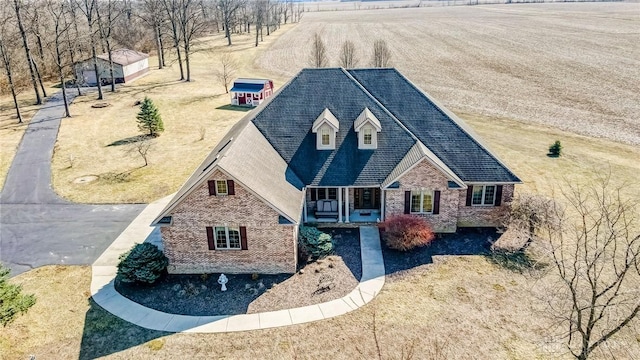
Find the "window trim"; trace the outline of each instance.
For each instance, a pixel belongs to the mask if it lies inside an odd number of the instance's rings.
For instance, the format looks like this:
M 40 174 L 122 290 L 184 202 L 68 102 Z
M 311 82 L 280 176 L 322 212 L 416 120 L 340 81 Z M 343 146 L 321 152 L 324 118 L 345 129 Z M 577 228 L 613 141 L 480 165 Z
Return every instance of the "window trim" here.
M 231 250 L 233 251 L 238 250 L 242 250 L 242 240 L 240 231 L 240 227 L 230 227 L 226 225 L 221 226 L 213 226 L 214 246 L 215 250 Z M 225 232 L 225 239 L 227 247 L 218 247 L 218 228 L 224 228 Z M 238 234 L 238 246 L 240 247 L 234 248 L 230 247 L 231 243 L 229 233 L 230 235 L 230 230 L 235 230 Z
M 216 195 L 222 196 L 226 196 L 229 195 L 229 187 L 227 181 L 228 180 L 224 180 L 216 179 L 215 181 L 216 191 Z M 225 192 L 220 192 L 220 190 L 219 185 L 223 183 L 224 184 Z
M 418 189 L 420 190 L 411 190 L 410 193 L 411 193 L 410 198 L 409 213 L 412 214 L 433 214 L 434 204 L 434 190 Z M 420 194 L 420 211 L 416 212 L 413 211 L 413 202 L 414 192 L 419 192 Z M 429 211 L 424 211 L 424 195 L 426 194 L 430 194 L 431 198 L 431 210 Z
M 496 201 L 497 187 L 496 185 L 473 185 L 472 187 L 472 191 L 471 206 L 481 207 L 490 206 L 495 206 Z M 476 187 L 482 187 L 481 203 L 480 201 L 479 205 L 478 203 L 474 203 L 474 199 L 473 194 Z M 485 203 L 485 199 L 486 189 L 488 187 L 493 187 L 493 195 L 491 203 Z

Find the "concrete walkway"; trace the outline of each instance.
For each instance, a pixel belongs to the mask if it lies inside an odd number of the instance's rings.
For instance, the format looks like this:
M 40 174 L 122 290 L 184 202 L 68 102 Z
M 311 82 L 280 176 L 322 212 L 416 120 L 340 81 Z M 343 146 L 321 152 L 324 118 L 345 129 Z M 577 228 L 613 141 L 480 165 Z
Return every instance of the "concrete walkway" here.
M 95 302 L 112 314 L 136 325 L 149 329 L 172 332 L 217 333 L 264 329 L 306 323 L 335 317 L 355 310 L 372 300 L 381 290 L 385 281 L 385 272 L 378 230 L 374 227 L 368 226 L 360 228 L 362 267 L 362 277 L 358 286 L 349 294 L 339 299 L 314 305 L 277 311 L 250 314 L 218 316 L 193 316 L 169 314 L 145 307 L 122 296 L 114 289 L 114 280 L 117 269 L 118 256 L 129 249 L 136 243 L 147 241 L 158 243 L 160 239 L 158 231 L 149 226 L 152 221 L 170 200 L 170 196 L 149 205 L 96 261 L 92 267 L 91 293 Z
M 48 98 L 31 120 L 20 143 L 7 175 L 0 197 L 0 261 L 10 268 L 12 276 L 39 266 L 51 264 L 91 264 L 139 213 L 146 205 L 99 205 L 75 204 L 61 198 L 51 188 L 51 160 L 59 129 L 64 112 L 62 93 L 58 92 Z M 76 94 L 75 90 L 68 93 L 69 102 L 73 100 Z

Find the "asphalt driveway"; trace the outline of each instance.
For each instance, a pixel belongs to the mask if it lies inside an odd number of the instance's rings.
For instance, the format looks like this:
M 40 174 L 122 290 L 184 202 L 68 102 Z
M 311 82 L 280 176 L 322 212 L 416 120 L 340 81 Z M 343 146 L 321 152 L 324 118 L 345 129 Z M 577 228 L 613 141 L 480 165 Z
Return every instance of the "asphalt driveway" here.
M 108 205 L 93 205 L 72 203 L 60 198 L 51 188 L 51 159 L 64 109 L 61 92 L 49 97 L 31 121 L 24 135 L 10 169 L 0 196 L 0 261 L 12 270 L 11 276 L 48 264 L 91 264 L 144 208 L 145 204 L 125 205 L 120 204 Z

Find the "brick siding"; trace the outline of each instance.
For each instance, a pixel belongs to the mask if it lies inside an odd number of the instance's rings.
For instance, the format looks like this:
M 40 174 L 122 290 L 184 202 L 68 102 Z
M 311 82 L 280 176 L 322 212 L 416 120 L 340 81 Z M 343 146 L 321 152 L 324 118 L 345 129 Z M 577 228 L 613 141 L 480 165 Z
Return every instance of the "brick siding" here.
M 235 182 L 235 195 L 213 196 L 209 195 L 207 182 L 203 182 L 171 212 L 172 225 L 161 228 L 165 254 L 169 259 L 168 273 L 260 273 L 264 274 L 287 273 L 295 273 L 297 263 L 297 235 L 298 227 L 294 225 L 282 225 L 278 223 L 279 214 L 255 195 L 243 188 L 239 183 Z M 207 226 L 225 226 L 233 227 L 246 226 L 248 250 L 209 250 L 206 230 Z M 230 180 L 221 172 L 216 170 L 208 180 Z
M 404 214 L 405 198 L 405 191 L 418 190 L 422 188 L 426 190 L 437 190 L 441 191 L 440 200 L 439 214 L 420 214 L 419 216 L 423 217 L 432 225 L 435 232 L 455 232 L 458 214 L 459 190 L 452 189 L 448 189 L 448 179 L 441 171 L 436 168 L 428 160 L 424 160 L 400 178 L 399 182 L 400 186 L 398 189 L 393 189 L 385 190 L 385 220 L 390 216 Z
M 486 227 L 499 226 L 499 219 L 502 213 L 507 210 L 506 204 L 512 201 L 514 190 L 514 184 L 503 185 L 501 204 L 500 206 L 466 206 L 466 190 L 459 191 L 459 210 L 457 227 Z

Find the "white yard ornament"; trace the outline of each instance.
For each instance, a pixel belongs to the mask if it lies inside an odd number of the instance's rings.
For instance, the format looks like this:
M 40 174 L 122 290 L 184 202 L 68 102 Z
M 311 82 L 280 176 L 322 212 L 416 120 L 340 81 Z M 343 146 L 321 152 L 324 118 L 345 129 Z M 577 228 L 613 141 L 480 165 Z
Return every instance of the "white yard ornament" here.
M 221 274 L 217 281 L 221 286 L 221 291 L 223 291 L 223 292 L 227 290 L 226 285 L 227 281 L 228 283 L 228 278 L 223 274 Z

